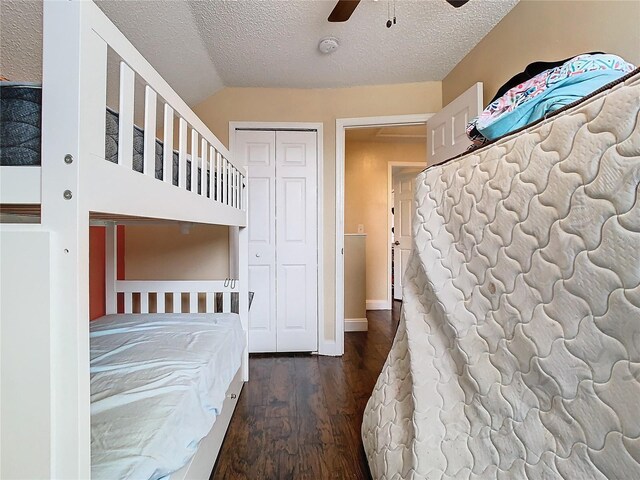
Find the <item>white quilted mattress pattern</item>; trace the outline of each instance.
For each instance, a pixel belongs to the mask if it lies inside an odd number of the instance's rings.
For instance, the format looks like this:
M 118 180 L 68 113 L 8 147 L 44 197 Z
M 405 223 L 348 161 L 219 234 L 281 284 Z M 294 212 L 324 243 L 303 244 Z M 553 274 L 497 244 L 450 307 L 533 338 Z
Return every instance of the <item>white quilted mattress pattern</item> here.
M 362 437 L 374 479 L 640 479 L 640 75 L 528 130 L 502 140 L 492 146 L 422 172 L 417 181 L 413 253 L 405 274 L 403 312 L 394 344 L 363 415 Z

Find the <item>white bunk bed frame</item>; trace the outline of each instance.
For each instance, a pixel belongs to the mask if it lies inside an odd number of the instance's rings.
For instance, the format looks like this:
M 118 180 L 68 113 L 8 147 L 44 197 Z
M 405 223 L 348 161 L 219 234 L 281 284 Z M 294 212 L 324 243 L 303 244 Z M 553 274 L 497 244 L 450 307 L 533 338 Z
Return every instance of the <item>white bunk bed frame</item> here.
M 248 333 L 247 251 L 245 169 L 230 158 L 231 154 L 92 1 L 48 1 L 44 3 L 42 134 L 41 167 L 23 166 L 0 167 L 0 204 L 11 207 L 40 210 L 40 224 L 3 224 L 0 228 L 2 242 L 1 369 L 2 380 L 0 477 L 90 479 L 91 464 L 90 427 L 89 322 L 89 225 L 97 223 L 107 226 L 107 313 L 116 312 L 116 290 L 194 292 L 228 292 L 230 288 L 215 282 L 147 283 L 115 281 L 115 224 L 135 219 L 230 225 L 230 276 L 238 280 L 239 312 L 243 328 Z M 241 371 L 230 388 L 223 412 L 191 463 L 171 478 L 207 478 L 219 448 L 243 381 L 248 380 L 248 352 L 245 348 Z M 121 58 L 120 73 L 118 164 L 105 161 L 105 113 L 108 46 Z M 145 82 L 144 174 L 132 170 L 134 92 L 136 74 Z M 164 99 L 164 181 L 155 179 L 156 99 Z M 208 170 L 212 197 L 186 189 L 187 140 L 201 170 L 201 183 L 206 186 Z M 179 186 L 172 185 L 174 119 L 178 117 Z M 191 185 L 197 185 L 198 168 L 191 168 Z M 189 125 L 193 134 L 187 138 Z

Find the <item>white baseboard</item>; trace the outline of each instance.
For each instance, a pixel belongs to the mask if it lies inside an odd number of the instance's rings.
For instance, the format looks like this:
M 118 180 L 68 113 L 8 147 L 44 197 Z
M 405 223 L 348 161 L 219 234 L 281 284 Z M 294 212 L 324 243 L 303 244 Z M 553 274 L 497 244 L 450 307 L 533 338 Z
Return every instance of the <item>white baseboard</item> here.
M 366 309 L 369 310 L 390 310 L 391 306 L 387 300 L 366 300 Z
M 343 354 L 338 351 L 338 346 L 336 341 L 332 340 L 323 340 L 325 341 L 320 341 L 318 351 L 318 355 L 329 356 L 340 356 Z
M 345 318 L 344 329 L 345 332 L 360 332 L 368 330 L 368 322 L 366 318 Z

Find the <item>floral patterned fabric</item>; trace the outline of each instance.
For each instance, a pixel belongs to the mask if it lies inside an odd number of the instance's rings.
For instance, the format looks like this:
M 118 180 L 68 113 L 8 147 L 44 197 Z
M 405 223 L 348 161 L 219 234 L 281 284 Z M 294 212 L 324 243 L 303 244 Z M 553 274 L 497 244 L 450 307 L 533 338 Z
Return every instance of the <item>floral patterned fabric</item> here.
M 583 54 L 575 57 L 557 67 L 549 69 L 514 87 L 487 106 L 480 116 L 472 120 L 467 127 L 467 134 L 475 145 L 481 145 L 541 118 L 545 115 L 585 96 L 606 84 L 632 71 L 635 67 L 618 56 L 609 54 Z

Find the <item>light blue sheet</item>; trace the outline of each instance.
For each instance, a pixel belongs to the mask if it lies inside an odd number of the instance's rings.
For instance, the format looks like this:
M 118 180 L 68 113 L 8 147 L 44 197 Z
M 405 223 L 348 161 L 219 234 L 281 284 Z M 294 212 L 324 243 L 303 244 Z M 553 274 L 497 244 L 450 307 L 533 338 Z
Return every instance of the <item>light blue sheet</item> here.
M 239 317 L 235 314 L 177 314 L 135 315 L 110 315 L 91 322 L 91 417 L 92 479 L 158 479 L 180 469 L 194 454 L 201 439 L 208 434 L 222 406 L 228 386 L 240 366 L 245 340 Z

